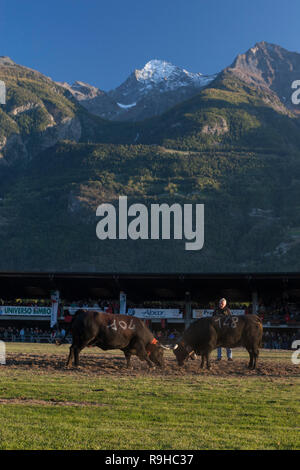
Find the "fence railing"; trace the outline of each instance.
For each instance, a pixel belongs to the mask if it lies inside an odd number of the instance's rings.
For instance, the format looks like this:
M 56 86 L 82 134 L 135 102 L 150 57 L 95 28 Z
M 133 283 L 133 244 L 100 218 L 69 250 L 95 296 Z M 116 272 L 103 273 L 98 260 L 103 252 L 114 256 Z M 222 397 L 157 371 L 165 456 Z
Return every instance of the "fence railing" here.
M 8 342 L 41 343 L 54 343 L 56 340 L 61 338 L 60 336 L 54 337 L 48 334 L 28 335 L 21 336 L 18 334 L 14 334 L 8 333 L 7 335 L 3 334 L 1 335 L 0 333 L 0 340 L 5 341 L 3 342 Z M 73 337 L 69 335 L 65 338 L 65 342 L 70 343 L 71 343 Z

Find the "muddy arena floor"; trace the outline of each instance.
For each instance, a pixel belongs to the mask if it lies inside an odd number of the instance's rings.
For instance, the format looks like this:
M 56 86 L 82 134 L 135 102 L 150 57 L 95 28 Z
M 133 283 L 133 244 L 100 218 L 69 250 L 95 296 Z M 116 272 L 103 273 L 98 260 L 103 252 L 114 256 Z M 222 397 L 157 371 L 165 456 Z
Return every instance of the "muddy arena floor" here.
M 136 376 L 148 374 L 155 376 L 180 376 L 191 375 L 214 376 L 255 376 L 284 377 L 300 375 L 299 365 L 294 365 L 290 359 L 292 351 L 285 351 L 276 357 L 278 351 L 262 350 L 258 361 L 257 370 L 248 370 L 248 355 L 246 351 L 241 349 L 234 350 L 234 361 L 229 363 L 225 357 L 221 361 L 217 361 L 215 351 L 212 355 L 210 370 L 200 368 L 200 359 L 187 361 L 183 367 L 178 366 L 175 358 L 171 352 L 165 353 L 165 369 L 156 368 L 151 370 L 146 363 L 133 356 L 130 369 L 125 368 L 125 361 L 123 353 L 119 351 L 105 352 L 97 348 L 86 348 L 80 355 L 80 363 L 79 367 L 66 368 L 66 362 L 68 354 L 68 346 L 57 347 L 53 345 L 42 345 L 41 352 L 21 352 L 22 344 L 18 344 L 19 351 L 9 352 L 9 345 L 6 360 L 6 367 L 14 370 L 19 369 L 23 371 L 27 369 L 42 373 L 59 373 L 63 371 L 70 374 L 99 375 L 125 375 Z

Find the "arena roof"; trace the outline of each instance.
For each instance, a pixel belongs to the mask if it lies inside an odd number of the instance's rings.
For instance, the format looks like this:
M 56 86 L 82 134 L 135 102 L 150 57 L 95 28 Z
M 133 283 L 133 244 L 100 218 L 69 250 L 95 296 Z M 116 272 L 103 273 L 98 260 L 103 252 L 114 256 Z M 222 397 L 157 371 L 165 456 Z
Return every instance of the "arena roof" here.
M 285 292 L 296 298 L 300 298 L 300 273 L 285 273 L 271 274 L 267 273 L 253 274 L 180 274 L 176 275 L 158 274 L 130 274 L 74 273 L 30 273 L 0 272 L 0 297 L 4 299 L 25 298 L 49 298 L 52 290 L 60 290 L 62 298 L 70 299 L 103 298 L 101 299 L 117 298 L 122 290 L 127 293 L 128 298 L 136 302 L 146 300 L 183 300 L 189 291 L 192 300 L 211 300 L 223 296 L 227 297 L 232 301 L 242 301 L 251 300 L 251 293 L 255 291 L 277 297 L 280 292 Z

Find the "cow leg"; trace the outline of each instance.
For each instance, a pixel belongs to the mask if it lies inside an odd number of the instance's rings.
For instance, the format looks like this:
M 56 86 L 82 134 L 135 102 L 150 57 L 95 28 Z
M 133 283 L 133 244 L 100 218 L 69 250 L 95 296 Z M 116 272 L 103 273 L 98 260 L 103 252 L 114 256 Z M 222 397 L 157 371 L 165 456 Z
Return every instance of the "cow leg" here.
M 80 353 L 82 349 L 84 349 L 85 346 L 75 346 L 74 349 L 74 363 L 75 367 L 78 367 L 79 365 L 79 353 Z
M 82 348 L 75 347 L 74 350 L 74 363 L 75 367 L 78 367 L 79 365 L 79 354 Z
M 208 370 L 209 370 L 211 366 L 210 363 L 210 353 L 206 353 L 205 355 L 206 359 L 206 365 Z
M 145 346 L 142 342 L 138 341 L 134 344 L 134 349 L 136 350 L 136 354 L 139 359 L 141 360 L 145 360 L 148 364 L 150 368 L 151 368 L 155 367 L 151 360 L 150 359 L 145 347 Z
M 256 369 L 257 360 L 259 355 L 259 350 L 255 350 L 253 353 L 254 359 L 253 365 L 253 369 Z
M 200 368 L 202 369 L 204 367 L 205 357 L 202 353 L 201 357 L 201 361 Z
M 248 350 L 249 356 L 250 356 L 250 360 L 248 366 L 249 369 L 253 369 L 254 355 L 252 350 Z
M 74 346 L 72 345 L 71 344 L 68 358 L 66 365 L 67 368 L 71 367 L 73 359 L 74 359 Z
M 131 358 L 131 353 L 127 350 L 128 351 L 123 351 L 125 356 L 126 362 L 126 367 L 127 369 L 130 368 Z

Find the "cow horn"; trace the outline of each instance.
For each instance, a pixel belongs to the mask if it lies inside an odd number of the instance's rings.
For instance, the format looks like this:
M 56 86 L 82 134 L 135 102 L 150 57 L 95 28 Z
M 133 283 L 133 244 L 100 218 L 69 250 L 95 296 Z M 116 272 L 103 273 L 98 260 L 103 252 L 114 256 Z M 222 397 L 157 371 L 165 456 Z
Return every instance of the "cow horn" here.
M 174 350 L 176 350 L 179 346 L 180 345 L 176 344 L 173 349 Z
M 170 350 L 172 348 L 168 347 L 164 346 L 165 345 L 160 344 L 161 347 L 166 350 Z

